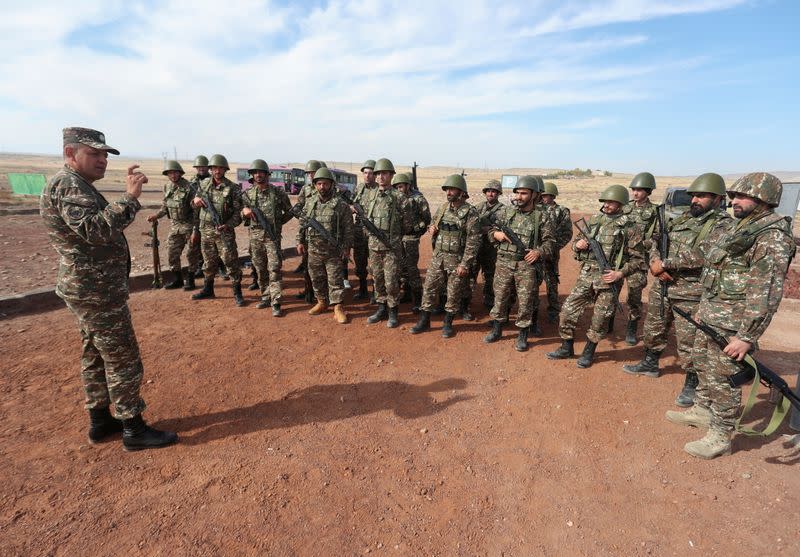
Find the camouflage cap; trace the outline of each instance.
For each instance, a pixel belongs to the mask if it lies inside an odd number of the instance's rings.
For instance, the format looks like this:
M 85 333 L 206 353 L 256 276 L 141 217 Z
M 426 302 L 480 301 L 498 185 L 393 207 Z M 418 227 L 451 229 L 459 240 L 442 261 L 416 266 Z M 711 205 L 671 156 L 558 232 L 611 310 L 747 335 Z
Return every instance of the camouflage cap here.
M 779 206 L 783 190 L 782 183 L 779 178 L 771 174 L 763 172 L 757 172 L 748 174 L 738 179 L 727 191 L 729 197 L 732 199 L 737 192 L 762 201 L 773 207 Z
M 121 154 L 117 149 L 111 147 L 105 143 L 105 137 L 103 133 L 99 131 L 87 128 L 77 127 L 69 127 L 63 129 L 63 145 L 73 144 L 77 143 L 86 145 L 97 149 L 106 151 L 115 155 Z
M 489 190 L 494 190 L 498 192 L 502 192 L 502 186 L 500 181 L 495 179 L 491 179 L 493 180 L 488 181 L 482 190 L 483 193 L 485 193 Z

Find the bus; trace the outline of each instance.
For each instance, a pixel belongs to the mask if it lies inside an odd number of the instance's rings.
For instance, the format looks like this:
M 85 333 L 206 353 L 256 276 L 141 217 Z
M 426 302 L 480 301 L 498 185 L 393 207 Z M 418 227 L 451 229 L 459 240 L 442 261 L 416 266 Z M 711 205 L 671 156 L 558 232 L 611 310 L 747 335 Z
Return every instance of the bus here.
M 305 178 L 303 170 L 298 168 L 292 168 L 285 165 L 271 164 L 269 166 L 270 170 L 269 183 L 275 187 L 283 188 L 287 193 L 294 194 L 298 194 L 303 185 Z M 250 176 L 247 168 L 237 168 L 237 180 L 243 191 L 247 191 L 253 185 L 249 182 Z
M 334 177 L 337 185 L 340 191 L 346 190 L 353 194 L 357 184 L 357 175 L 346 171 L 334 168 L 330 169 Z

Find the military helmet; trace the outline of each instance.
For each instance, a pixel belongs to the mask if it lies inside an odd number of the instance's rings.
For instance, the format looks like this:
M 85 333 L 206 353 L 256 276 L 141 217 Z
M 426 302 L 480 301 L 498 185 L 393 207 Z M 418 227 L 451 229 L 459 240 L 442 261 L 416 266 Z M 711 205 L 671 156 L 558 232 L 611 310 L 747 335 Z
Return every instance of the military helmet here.
M 709 193 L 721 196 L 724 196 L 726 192 L 724 179 L 719 174 L 713 173 L 706 173 L 699 176 L 695 179 L 687 190 L 688 193 Z
M 392 162 L 386 158 L 382 158 L 378 159 L 374 166 L 374 171 L 377 175 L 377 173 L 383 171 L 388 171 L 392 173 L 396 172 Z
M 557 197 L 558 195 L 558 189 L 555 183 L 551 182 L 544 182 L 544 194 L 548 194 L 554 196 L 552 197 Z
M 316 172 L 318 169 L 322 167 L 322 166 L 318 160 L 311 159 L 306 163 L 304 172 Z
M 482 190 L 483 194 L 490 190 L 494 190 L 498 192 L 502 193 L 502 186 L 500 180 L 492 179 L 486 184 Z
M 330 170 L 326 167 L 322 167 L 315 171 L 313 181 L 315 182 L 319 179 L 326 179 L 331 181 L 335 183 L 335 179 L 333 175 Z
M 256 171 L 264 171 L 270 174 L 270 170 L 267 163 L 262 159 L 255 159 L 251 164 L 248 170 L 248 174 L 252 174 Z
M 376 160 L 369 159 L 365 161 L 360 169 L 363 172 L 365 168 L 373 169 L 374 170 L 376 164 Z
M 543 190 L 543 183 L 540 177 L 531 175 L 524 175 L 519 178 L 514 186 L 513 191 L 515 192 L 519 189 L 527 189 L 535 193 L 541 193 Z
M 466 182 L 464 178 L 461 174 L 452 174 L 446 178 L 442 186 L 442 190 L 446 190 L 449 188 L 455 188 L 467 193 L 467 186 Z
M 224 168 L 228 171 L 230 168 L 226 157 L 220 154 L 213 154 L 209 162 L 209 166 L 213 167 L 215 166 Z
M 406 173 L 396 173 L 392 178 L 391 185 L 397 185 L 402 183 L 411 184 L 411 180 L 410 176 Z
M 326 162 L 321 160 L 319 161 L 320 167 L 324 168 L 328 168 Z
M 654 190 L 656 188 L 656 184 L 655 177 L 651 173 L 647 172 L 643 172 L 636 175 L 630 183 L 629 188 L 634 189 L 644 189 L 650 191 Z
M 193 167 L 205 167 L 209 166 L 209 162 L 207 157 L 203 155 L 199 155 L 197 156 L 196 156 L 193 163 Z
M 779 206 L 783 189 L 782 182 L 777 177 L 771 174 L 763 172 L 757 172 L 748 174 L 738 179 L 727 191 L 728 197 L 733 198 L 735 193 L 740 193 L 752 198 L 760 200 L 773 207 Z
M 599 201 L 615 201 L 624 205 L 629 202 L 629 195 L 627 189 L 621 185 L 616 184 L 610 186 L 605 189 L 599 198 Z
M 184 170 L 178 161 L 172 160 L 165 161 L 164 169 L 161 174 L 166 176 L 169 171 L 178 171 L 181 175 L 185 174 Z

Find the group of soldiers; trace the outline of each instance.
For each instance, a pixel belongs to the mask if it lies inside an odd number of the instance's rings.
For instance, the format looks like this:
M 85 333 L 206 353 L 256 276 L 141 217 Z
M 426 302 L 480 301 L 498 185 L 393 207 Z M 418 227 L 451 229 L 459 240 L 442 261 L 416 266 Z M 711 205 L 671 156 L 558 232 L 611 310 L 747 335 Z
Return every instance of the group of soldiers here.
M 482 339 L 487 343 L 498 342 L 516 304 L 516 351 L 528 350 L 528 335 L 541 336 L 538 317 L 540 283 L 547 285 L 547 321 L 557 321 L 562 345 L 545 355 L 552 360 L 574 358 L 575 329 L 586 306 L 594 306 L 585 346 L 576 364 L 583 369 L 592 365 L 598 343 L 607 335 L 620 305 L 621 284 L 628 282 L 626 343 L 635 345 L 648 270 L 660 288 L 652 287 L 644 327 L 644 353 L 640 362 L 622 367 L 629 374 L 657 377 L 670 326 L 675 323 L 679 360 L 687 378 L 675 403 L 689 410 L 666 413 L 670 422 L 709 429 L 704 438 L 685 445 L 686 452 L 707 459 L 729 452 L 742 391 L 725 380 L 741 369 L 778 307 L 788 266 L 796 250 L 789 222 L 774 212 L 782 194 L 782 182 L 768 173 L 749 173 L 727 188 L 721 175 L 701 174 L 690 186 L 691 208 L 671 221 L 648 199 L 657 185 L 651 173 L 640 173 L 629 186 L 611 185 L 599 196 L 601 210 L 587 221 L 578 221 L 574 239 L 569 209 L 556 203 L 557 187 L 538 176 L 521 176 L 514 185 L 511 205 L 500 202 L 501 184 L 493 179 L 483 189 L 484 201 L 472 206 L 463 174 L 448 175 L 441 187 L 446 197 L 434 214 L 409 173 L 397 173 L 390 159 L 367 160 L 362 166 L 363 181 L 351 192 L 338 189 L 333 173 L 319 160 L 306 164 L 306 183 L 293 207 L 286 192 L 269 184 L 269 165 L 260 158 L 249 165 L 251 188 L 245 191 L 224 176 L 230 168 L 224 155 L 195 158 L 196 176 L 188 182 L 178 161 L 167 161 L 163 173 L 167 178 L 162 209 L 147 220 L 170 217 L 169 264 L 174 275 L 167 287 L 192 289 L 202 256 L 204 286 L 192 299 L 214 298 L 214 279 L 221 261 L 227 266 L 237 306 L 244 305 L 241 271 L 234 228 L 243 222 L 249 227 L 250 253 L 261 295 L 258 308 L 271 308 L 275 318 L 283 315 L 281 227 L 293 217 L 301 221 L 295 243 L 311 282 L 306 293 L 314 293 L 310 316 L 332 311 L 336 323 L 348 323 L 344 303 L 347 266 L 352 253 L 358 283 L 353 299 L 367 299 L 369 274 L 376 311 L 366 321 L 397 328 L 399 305 L 408 300 L 419 319 L 409 332 L 417 335 L 431 329 L 431 314 L 443 311 L 442 337 L 453 337 L 455 316 L 472 319 L 468 305 L 479 276 L 483 274 L 483 302 L 489 310 L 491 331 Z M 174 443 L 178 436 L 147 427 L 139 416 L 145 405 L 137 393 L 142 369 L 127 307 L 127 285 L 121 258 L 129 256 L 122 231 L 134 218 L 145 177 L 131 166 L 123 199 L 109 205 L 91 184 L 103 175 L 109 148 L 99 131 L 68 127 L 64 132 L 66 168 L 52 179 L 42 197 L 42 212 L 62 261 L 57 291 L 78 318 L 84 335 L 83 375 L 93 443 L 121 429 L 126 448 L 133 450 Z M 580 267 L 577 281 L 561 307 L 558 300 L 559 253 L 569 242 Z M 684 311 L 729 339 L 722 349 L 677 314 Z M 419 270 L 419 242 L 427 231 L 433 247 L 423 285 Z M 105 259 L 120 276 L 103 272 L 99 279 L 89 271 Z M 181 253 L 187 250 L 187 274 L 182 274 Z M 733 218 L 724 210 L 726 197 L 731 199 Z M 111 401 L 121 422 L 108 413 Z

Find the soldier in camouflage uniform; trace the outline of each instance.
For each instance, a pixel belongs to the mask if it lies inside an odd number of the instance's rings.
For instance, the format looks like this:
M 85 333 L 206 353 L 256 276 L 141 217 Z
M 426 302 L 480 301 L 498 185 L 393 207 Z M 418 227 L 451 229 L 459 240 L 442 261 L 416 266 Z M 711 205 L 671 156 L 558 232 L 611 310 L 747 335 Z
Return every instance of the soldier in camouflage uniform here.
M 732 226 L 733 220 L 724 209 L 725 186 L 723 178 L 717 174 L 707 173 L 697 177 L 687 191 L 693 195 L 690 209 L 667 224 L 668 239 L 668 256 L 662 260 L 659 250 L 660 233 L 657 227 L 650 253 L 650 271 L 660 280 L 650 288 L 647 316 L 645 320 L 643 340 L 645 351 L 642 361 L 637 364 L 627 364 L 622 367 L 625 372 L 653 377 L 659 377 L 659 358 L 667 345 L 670 326 L 674 321 L 679 361 L 686 373 L 685 385 L 674 403 L 687 408 L 693 404 L 695 389 L 698 382 L 697 375 L 692 366 L 692 352 L 696 329 L 687 320 L 675 316 L 671 307 L 676 307 L 693 315 L 701 298 L 702 286 L 699 281 L 706 253 Z M 660 283 L 667 284 L 667 296 L 665 300 L 661 295 Z
M 483 304 L 488 310 L 494 306 L 495 298 L 493 286 L 497 254 L 497 243 L 491 240 L 488 234 L 491 228 L 491 221 L 506 206 L 498 199 L 502 192 L 501 182 L 494 179 L 488 182 L 482 190 L 486 199 L 476 206 L 480 218 L 482 234 L 482 240 L 475 265 L 471 272 L 469 292 L 465 293 L 465 308 L 469 304 L 472 289 L 477 282 L 478 273 L 483 272 Z
M 359 280 L 359 286 L 357 291 L 353 296 L 354 301 L 368 298 L 368 284 L 367 280 L 368 270 L 368 243 L 366 234 L 362 225 L 358 217 L 354 217 L 354 238 L 353 255 L 355 270 L 357 276 Z M 366 199 L 377 186 L 375 179 L 374 168 L 376 164 L 374 160 L 366 160 L 360 169 L 363 175 L 364 181 L 358 184 L 354 193 L 353 199 L 363 207 Z M 355 209 L 352 210 L 355 215 Z
M 272 305 L 272 315 L 276 317 L 284 316 L 281 308 L 282 292 L 281 281 L 282 277 L 281 270 L 282 259 L 281 250 L 281 233 L 282 225 L 292 218 L 290 200 L 284 189 L 272 186 L 269 182 L 270 171 L 266 162 L 259 158 L 252 162 L 248 171 L 254 186 L 242 195 L 243 209 L 242 213 L 245 220 L 245 226 L 249 226 L 250 252 L 253 266 L 256 271 L 261 292 L 261 300 L 256 308 L 263 309 Z M 255 213 L 255 209 L 259 210 L 273 234 L 264 229 Z M 271 240 L 274 234 L 275 241 Z
M 476 209 L 467 203 L 467 185 L 464 177 L 458 174 L 454 174 L 447 177 L 442 187 L 447 196 L 447 202 L 440 206 L 428 230 L 431 235 L 434 246 L 433 254 L 426 273 L 419 322 L 409 331 L 414 335 L 430 329 L 430 315 L 442 289 L 446 288 L 447 295 L 442 336 L 448 339 L 454 335 L 453 320 L 456 312 L 460 309 L 462 294 L 469 278 L 469 271 L 475 263 L 481 240 L 480 220 Z
M 558 297 L 560 251 L 571 241 L 573 235 L 570 209 L 554 201 L 558 195 L 558 189 L 555 183 L 549 182 L 544 182 L 544 192 L 541 196 L 542 204 L 550 211 L 550 218 L 553 222 L 556 230 L 556 249 L 553 259 L 543 261 L 545 276 L 544 281 L 546 285 L 548 304 L 547 312 L 548 322 L 552 323 L 556 322 L 561 308 Z
M 431 221 L 431 215 L 429 205 L 423 194 L 418 190 L 411 187 L 411 177 L 406 173 L 398 173 L 393 179 L 393 183 L 406 198 L 407 225 L 402 238 L 402 277 L 411 294 L 412 308 L 413 313 L 419 313 L 422 295 L 422 282 L 418 266 L 420 238 L 426 231 Z
M 129 296 L 130 254 L 123 230 L 132 223 L 141 206 L 138 200 L 147 177 L 136 169 L 138 165 L 129 166 L 126 178 L 126 191 L 118 201 L 109 203 L 92 184 L 105 176 L 109 152 L 119 156 L 119 151 L 107 145 L 103 134 L 96 130 L 72 127 L 63 129 L 63 138 L 65 165 L 48 183 L 41 194 L 40 211 L 52 244 L 60 258 L 56 294 L 63 299 L 78 321 L 83 342 L 81 376 L 90 418 L 89 441 L 95 444 L 122 430 L 125 450 L 137 450 L 163 446 L 177 442 L 177 434 L 149 428 L 140 416 L 146 405 L 140 395 L 143 367 L 127 301 Z M 114 403 L 115 420 L 108 408 Z
M 194 232 L 197 225 L 195 212 L 191 205 L 192 200 L 195 196 L 196 190 L 191 183 L 183 178 L 184 172 L 178 161 L 167 161 L 162 174 L 168 177 L 170 182 L 164 186 L 164 198 L 160 210 L 147 218 L 148 222 L 154 222 L 164 216 L 168 216 L 171 221 L 170 230 L 167 243 L 168 255 L 168 260 L 173 276 L 173 281 L 165 285 L 168 290 L 183 287 L 187 291 L 195 289 L 195 274 L 199 268 L 200 252 L 200 247 L 196 237 L 192 238 Z M 181 269 L 181 254 L 185 246 L 187 250 L 187 276 L 183 279 Z
M 330 245 L 314 228 L 300 225 L 297 237 L 297 251 L 302 255 L 307 254 L 308 266 L 317 303 L 308 311 L 309 315 L 318 315 L 327 310 L 329 304 L 334 306 L 334 319 L 341 324 L 347 323 L 347 317 L 343 305 L 344 281 L 342 260 L 348 260 L 353 240 L 353 227 L 352 214 L 346 202 L 334 193 L 334 176 L 327 168 L 321 168 L 314 173 L 313 182 L 318 194 L 308 198 L 303 210 L 304 218 L 314 218 L 331 234 L 339 246 Z
M 214 288 L 214 278 L 217 272 L 217 262 L 220 257 L 225 264 L 232 280 L 235 303 L 240 307 L 245 304 L 241 289 L 242 272 L 240 266 L 235 234 L 235 227 L 241 223 L 241 215 L 242 203 L 240 186 L 224 176 L 229 167 L 227 160 L 223 155 L 215 154 L 210 159 L 211 177 L 201 182 L 193 202 L 200 223 L 201 245 L 205 263 L 204 268 L 204 288 L 191 298 L 197 300 L 215 297 Z M 212 203 L 221 222 L 215 225 L 212 211 L 208 209 L 207 203 Z
M 552 258 L 555 252 L 556 240 L 555 230 L 548 211 L 538 203 L 543 187 L 540 177 L 522 176 L 518 180 L 513 191 L 517 197 L 516 204 L 501 210 L 487 235 L 496 246 L 497 254 L 497 264 L 494 285 L 495 303 L 490 313 L 492 330 L 483 340 L 487 343 L 493 343 L 502 337 L 502 326 L 508 315 L 512 290 L 516 289 L 519 303 L 516 324 L 519 330 L 515 349 L 522 352 L 528 350 L 528 333 L 538 306 L 539 289 L 544 273 L 542 262 Z M 506 234 L 500 230 L 499 226 L 505 226 L 515 233 L 527 248 L 524 252 L 510 240 Z
M 703 439 L 685 444 L 685 451 L 697 457 L 707 459 L 730 453 L 732 436 L 741 400 L 741 389 L 730 385 L 726 378 L 746 368 L 744 357 L 758 348 L 758 341 L 768 326 L 782 299 L 785 278 L 796 248 L 789 219 L 775 213 L 773 208 L 779 205 L 782 192 L 782 183 L 778 178 L 768 173 L 759 172 L 746 175 L 735 182 L 728 190 L 736 223 L 708 251 L 700 281 L 703 287 L 703 293 L 694 318 L 713 328 L 730 342 L 723 350 L 703 332 L 696 332 L 692 356 L 699 379 L 694 405 L 685 412 L 667 411 L 667 419 L 674 423 L 709 428 Z
M 206 156 L 202 155 L 197 155 L 192 163 L 195 170 L 195 175 L 189 181 L 192 188 L 196 191 L 199 186 L 200 182 L 210 176 L 208 169 L 208 160 Z M 202 252 L 200 248 L 200 241 L 199 222 L 194 231 L 195 233 L 191 239 L 196 248 L 199 255 L 198 268 L 195 273 L 195 278 L 202 278 L 204 263 Z M 219 267 L 222 271 L 223 266 Z
M 594 301 L 594 310 L 590 326 L 587 332 L 588 341 L 577 363 L 578 367 L 586 368 L 591 366 L 597 345 L 607 334 L 608 323 L 619 299 L 611 291 L 611 285 L 643 267 L 640 229 L 631 220 L 629 214 L 623 214 L 623 208 L 628 201 L 628 192 L 622 185 L 612 185 L 607 188 L 598 199 L 604 203 L 600 213 L 592 217 L 588 223 L 592 238 L 597 240 L 612 268 L 602 273 L 586 238 L 579 233 L 572 245 L 575 256 L 581 265 L 576 283 L 561 309 L 559 331 L 562 341 L 561 346 L 555 351 L 546 354 L 549 359 L 564 359 L 574 357 L 574 333 L 578 320 L 586 306 Z
M 323 167 L 325 163 L 312 159 L 306 162 L 304 173 L 305 175 L 305 182 L 297 198 L 296 206 L 302 210 L 310 198 L 316 196 L 317 192 L 313 182 L 314 175 L 318 169 Z M 313 289 L 311 286 L 311 278 L 307 268 L 308 254 L 307 249 L 301 257 L 301 262 L 294 271 L 295 273 L 303 272 L 305 286 L 304 290 L 297 294 L 297 298 L 304 299 L 308 303 L 313 303 Z
M 656 185 L 654 176 L 648 172 L 641 172 L 634 177 L 629 187 L 632 193 L 632 200 L 624 209 L 625 213 L 637 224 L 643 234 L 643 239 L 641 246 L 643 253 L 643 259 L 647 259 L 647 254 L 652 244 L 652 237 L 656 223 L 656 207 L 649 198 Z M 628 288 L 627 302 L 629 313 L 629 318 L 626 329 L 626 344 L 633 345 L 637 344 L 637 332 L 638 322 L 642 314 L 642 293 L 647 283 L 647 272 L 645 268 L 635 271 L 626 277 Z

